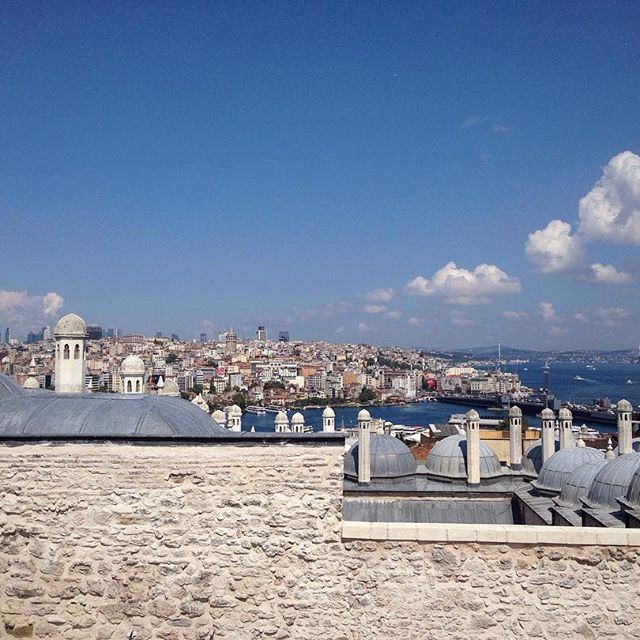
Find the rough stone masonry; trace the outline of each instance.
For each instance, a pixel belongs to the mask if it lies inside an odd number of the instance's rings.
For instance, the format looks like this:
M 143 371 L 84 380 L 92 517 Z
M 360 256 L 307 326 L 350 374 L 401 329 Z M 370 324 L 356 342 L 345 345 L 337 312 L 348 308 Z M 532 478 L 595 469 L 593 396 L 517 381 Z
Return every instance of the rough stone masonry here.
M 638 552 L 634 549 L 590 547 L 521 547 L 340 541 L 343 445 L 183 446 L 143 446 L 108 444 L 25 445 L 0 447 L 1 504 L 0 509 L 0 637 L 87 639 L 213 639 L 276 638 L 384 639 L 640 638 Z

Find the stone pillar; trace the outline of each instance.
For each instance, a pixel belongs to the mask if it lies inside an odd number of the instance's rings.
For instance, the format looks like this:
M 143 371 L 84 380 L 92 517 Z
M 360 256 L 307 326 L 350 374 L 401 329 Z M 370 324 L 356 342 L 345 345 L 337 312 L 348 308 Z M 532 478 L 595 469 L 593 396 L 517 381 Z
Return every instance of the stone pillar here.
M 617 418 L 618 440 L 618 454 L 623 455 L 633 452 L 632 439 L 632 406 L 629 401 L 622 399 L 617 403 Z
M 544 464 L 555 452 L 555 440 L 554 436 L 555 424 L 555 414 L 551 409 L 547 408 L 541 412 L 542 442 L 542 463 Z
M 559 420 L 559 446 L 561 450 L 573 446 L 572 421 L 573 417 L 571 411 L 564 407 L 560 409 L 558 416 Z
M 467 469 L 467 483 L 471 486 L 478 486 L 480 483 L 480 420 L 478 412 L 474 410 L 470 410 L 466 415 L 466 448 L 467 457 L 466 461 Z
M 520 408 L 514 405 L 510 408 L 509 415 L 509 430 L 510 452 L 510 462 L 512 470 L 522 470 L 522 457 L 523 453 L 522 438 L 522 412 Z
M 358 417 L 359 442 L 358 449 L 358 482 L 362 484 L 370 483 L 371 478 L 371 458 L 370 454 L 371 438 L 371 418 L 369 412 L 364 409 L 359 412 Z

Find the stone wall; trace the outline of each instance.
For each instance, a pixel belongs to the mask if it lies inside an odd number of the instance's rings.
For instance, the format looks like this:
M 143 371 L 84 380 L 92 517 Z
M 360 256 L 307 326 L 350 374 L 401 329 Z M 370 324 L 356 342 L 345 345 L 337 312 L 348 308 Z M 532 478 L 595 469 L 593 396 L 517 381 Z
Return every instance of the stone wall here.
M 596 547 L 511 547 L 487 544 L 432 544 L 412 542 L 340 541 L 342 446 L 148 446 L 71 444 L 58 446 L 30 445 L 0 447 L 0 620 L 0 637 L 91 639 L 196 638 L 204 640 L 258 638 L 344 639 L 543 638 L 640 638 L 640 625 L 636 611 L 640 579 L 637 550 Z

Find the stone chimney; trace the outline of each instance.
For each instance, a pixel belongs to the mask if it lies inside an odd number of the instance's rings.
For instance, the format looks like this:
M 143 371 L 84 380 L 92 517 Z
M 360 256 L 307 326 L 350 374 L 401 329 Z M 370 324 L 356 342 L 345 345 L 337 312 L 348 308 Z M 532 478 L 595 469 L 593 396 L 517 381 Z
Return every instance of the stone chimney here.
M 509 432 L 511 470 L 522 470 L 522 457 L 523 453 L 522 438 L 522 412 L 520 408 L 514 405 L 510 408 L 509 415 Z
M 632 404 L 628 401 L 622 398 L 617 405 L 617 418 L 618 440 L 618 454 L 623 455 L 633 452 L 632 439 Z
M 466 415 L 466 429 L 467 467 L 467 483 L 471 486 L 478 486 L 480 483 L 480 420 L 478 412 L 472 409 Z
M 371 458 L 370 454 L 371 438 L 371 417 L 369 413 L 366 409 L 362 409 L 358 415 L 358 429 L 359 435 L 358 458 L 358 482 L 361 484 L 366 484 L 370 482 L 371 478 Z
M 544 464 L 555 452 L 555 440 L 554 436 L 555 426 L 555 415 L 552 409 L 546 408 L 541 413 L 542 441 L 542 463 Z

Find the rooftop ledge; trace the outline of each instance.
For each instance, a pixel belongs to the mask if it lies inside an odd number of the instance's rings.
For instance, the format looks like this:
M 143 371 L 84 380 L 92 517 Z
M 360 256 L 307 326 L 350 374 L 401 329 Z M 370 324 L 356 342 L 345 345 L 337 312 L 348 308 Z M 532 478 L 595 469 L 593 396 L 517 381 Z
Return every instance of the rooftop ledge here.
M 53 444 L 76 443 L 104 443 L 146 445 L 203 445 L 207 446 L 240 445 L 252 446 L 261 445 L 327 445 L 344 447 L 346 434 L 321 432 L 305 433 L 243 432 L 230 432 L 226 433 L 217 433 L 206 436 L 172 435 L 138 435 L 122 436 L 75 434 L 64 435 L 38 434 L 30 434 L 5 436 L 0 433 L 0 445 L 15 445 L 31 443 L 49 443 Z
M 618 529 L 590 527 L 533 526 L 521 525 L 406 523 L 391 523 L 348 521 L 343 521 L 342 530 L 342 540 L 411 541 L 434 543 L 483 543 L 533 545 L 558 545 L 601 546 L 610 545 L 622 547 L 640 547 L 640 529 Z

